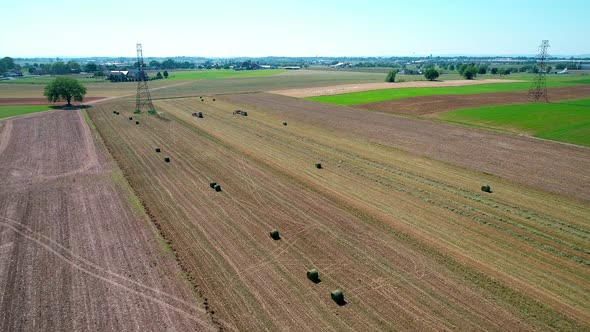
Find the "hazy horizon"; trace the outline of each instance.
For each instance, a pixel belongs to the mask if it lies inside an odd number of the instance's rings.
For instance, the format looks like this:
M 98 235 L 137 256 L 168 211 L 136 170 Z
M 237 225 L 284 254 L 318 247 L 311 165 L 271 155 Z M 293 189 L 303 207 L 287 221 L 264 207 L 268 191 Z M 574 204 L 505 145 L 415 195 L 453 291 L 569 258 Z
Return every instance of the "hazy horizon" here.
M 589 44 L 580 42 L 582 32 L 590 30 L 590 24 L 584 16 L 590 11 L 590 3 L 578 0 L 557 2 L 551 1 L 483 1 L 456 1 L 451 5 L 432 0 L 422 1 L 417 5 L 409 1 L 369 0 L 361 4 L 329 0 L 317 4 L 309 0 L 278 3 L 266 0 L 251 2 L 245 6 L 238 0 L 229 0 L 220 5 L 213 3 L 200 4 L 184 0 L 163 5 L 147 1 L 117 1 L 85 2 L 66 0 L 56 0 L 50 3 L 39 1 L 10 2 L 3 5 L 7 14 L 0 22 L 3 31 L 11 31 L 3 37 L 0 55 L 19 58 L 135 57 L 135 43 L 143 43 L 144 57 L 196 57 L 219 58 L 254 57 L 353 57 L 460 56 L 534 56 L 542 39 L 549 39 L 551 47 L 548 52 L 557 56 L 582 56 L 590 54 Z

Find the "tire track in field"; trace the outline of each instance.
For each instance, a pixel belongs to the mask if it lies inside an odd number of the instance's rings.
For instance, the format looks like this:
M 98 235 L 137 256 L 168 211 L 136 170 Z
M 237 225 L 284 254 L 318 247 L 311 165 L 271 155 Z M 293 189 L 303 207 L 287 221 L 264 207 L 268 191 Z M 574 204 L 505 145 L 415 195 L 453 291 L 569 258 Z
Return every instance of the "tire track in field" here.
M 154 296 L 125 285 L 115 279 L 119 278 L 132 283 L 142 288 L 176 300 L 179 303 L 186 303 L 177 299 L 165 293 L 124 277 L 120 276 L 109 271 L 105 272 L 118 278 L 109 278 L 92 271 L 88 268 L 75 261 L 77 260 L 81 261 L 91 267 L 105 273 L 102 268 L 77 257 L 68 250 L 64 248 L 59 248 L 66 253 L 64 255 L 49 244 L 45 243 L 36 237 L 45 237 L 31 230 L 19 223 L 11 220 L 5 217 L 0 217 L 4 220 L 0 220 L 0 224 L 12 230 L 38 245 L 75 269 L 80 271 L 89 276 L 131 293 L 148 300 L 177 313 L 193 321 L 203 327 L 209 330 L 215 330 L 209 326 L 209 322 L 201 319 L 193 315 L 185 309 L 180 306 L 168 303 Z M 193 310 L 202 311 L 202 309 L 192 306 Z M 62 247 L 56 244 L 52 241 L 47 241 L 58 247 Z M 68 255 L 75 257 L 74 259 L 66 257 Z M 23 228 L 27 231 L 23 231 L 18 228 Z M 13 222 L 9 224 L 6 220 Z M 20 225 L 16 227 L 13 223 Z

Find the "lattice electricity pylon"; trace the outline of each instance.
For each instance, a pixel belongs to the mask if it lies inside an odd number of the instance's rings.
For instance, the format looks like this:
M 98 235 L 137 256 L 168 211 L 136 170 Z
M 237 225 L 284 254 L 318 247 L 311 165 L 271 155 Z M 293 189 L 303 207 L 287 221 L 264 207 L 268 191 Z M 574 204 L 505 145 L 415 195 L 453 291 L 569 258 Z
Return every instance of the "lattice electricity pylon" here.
M 149 114 L 155 114 L 156 112 L 153 105 L 150 93 L 148 86 L 148 76 L 144 69 L 145 66 L 143 60 L 142 44 L 136 44 L 138 70 L 136 78 L 138 83 L 137 89 L 136 102 L 136 108 L 134 113 L 139 114 L 146 108 Z
M 531 86 L 528 92 L 528 100 L 532 102 L 539 102 L 541 99 L 548 103 L 549 101 L 547 92 L 546 75 L 546 68 L 547 50 L 550 46 L 548 40 L 543 40 L 539 48 L 539 53 L 537 56 L 537 65 L 538 71 L 535 76 L 531 84 Z

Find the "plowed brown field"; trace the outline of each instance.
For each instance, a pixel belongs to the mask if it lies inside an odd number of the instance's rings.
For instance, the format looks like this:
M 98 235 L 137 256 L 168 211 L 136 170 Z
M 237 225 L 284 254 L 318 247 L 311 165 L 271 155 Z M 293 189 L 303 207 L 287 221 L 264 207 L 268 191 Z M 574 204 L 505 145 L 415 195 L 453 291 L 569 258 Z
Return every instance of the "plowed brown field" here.
M 203 102 L 192 98 L 155 101 L 161 116 L 132 115 L 133 103 L 120 102 L 97 105 L 88 112 L 111 151 L 156 219 L 186 271 L 194 278 L 194 284 L 207 298 L 212 316 L 239 330 L 285 329 L 304 330 L 478 330 L 585 329 L 590 319 L 588 229 L 590 214 L 587 204 L 523 187 L 480 172 L 472 165 L 461 168 L 422 157 L 439 148 L 440 130 L 456 134 L 457 142 L 489 133 L 418 121 L 395 124 L 406 119 L 352 109 L 318 104 L 275 95 L 259 94 L 223 97 Z M 514 148 L 542 147 L 572 160 L 587 158 L 588 152 L 526 139 Z M 330 300 L 329 292 L 337 287 L 343 289 L 348 303 L 340 307 Z M 427 136 L 417 144 L 431 145 L 428 150 L 406 149 L 415 135 Z M 306 269 L 318 268 L 322 282 L 314 284 L 305 278 Z M 484 182 L 492 184 L 494 194 L 483 194 L 479 189 Z M 282 239 L 274 242 L 267 233 L 274 228 L 280 230 Z M 470 151 L 460 151 L 456 158 L 477 153 L 475 141 Z M 249 110 L 249 116 L 231 115 L 235 108 Z M 221 184 L 221 193 L 209 187 L 210 180 Z M 203 120 L 191 116 L 191 112 L 204 111 Z M 584 174 L 582 165 L 575 164 L 572 171 Z M 312 166 L 318 160 L 324 164 L 323 170 Z M 393 132 L 400 137 L 401 145 L 392 139 Z M 510 174 L 520 172 L 511 163 Z M 497 144 L 510 142 L 496 136 Z M 164 163 L 164 156 L 172 157 L 170 163 Z M 447 149 L 462 149 L 460 143 Z M 502 150 L 496 144 L 489 151 Z M 430 130 L 439 136 L 424 135 Z
M 455 95 L 438 95 L 407 98 L 364 104 L 356 105 L 357 107 L 389 113 L 416 115 L 429 115 L 436 116 L 437 113 L 464 108 L 480 107 L 497 105 L 518 104 L 527 102 L 527 91 L 516 91 L 514 92 L 477 94 Z M 590 85 L 579 85 L 569 87 L 553 88 L 547 89 L 552 102 L 575 99 L 586 98 L 590 96 Z
M 79 111 L 55 111 L 0 121 L 0 331 L 120 331 L 211 330 L 215 328 L 189 284 L 182 279 L 182 273 L 172 255 L 165 252 L 165 245 L 127 185 L 120 170 L 113 163 L 100 139 L 94 135 Z

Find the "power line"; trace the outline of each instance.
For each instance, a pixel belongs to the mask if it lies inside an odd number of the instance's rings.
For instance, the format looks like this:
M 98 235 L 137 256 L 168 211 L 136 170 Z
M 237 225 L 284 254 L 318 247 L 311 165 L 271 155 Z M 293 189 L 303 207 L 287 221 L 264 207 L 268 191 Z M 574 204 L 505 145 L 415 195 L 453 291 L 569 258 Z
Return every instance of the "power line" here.
M 528 100 L 532 102 L 538 102 L 542 100 L 547 103 L 549 102 L 547 91 L 546 74 L 546 68 L 547 50 L 550 46 L 548 40 L 543 40 L 539 48 L 539 53 L 537 56 L 537 68 L 538 70 L 531 84 L 531 86 L 528 92 Z
M 138 83 L 137 89 L 136 102 L 136 109 L 134 113 L 139 114 L 143 111 L 142 110 L 147 108 L 148 114 L 155 114 L 156 112 L 153 105 L 150 93 L 148 86 L 148 76 L 144 69 L 145 65 L 143 59 L 142 44 L 136 44 L 137 56 L 137 60 L 138 70 L 136 78 Z

